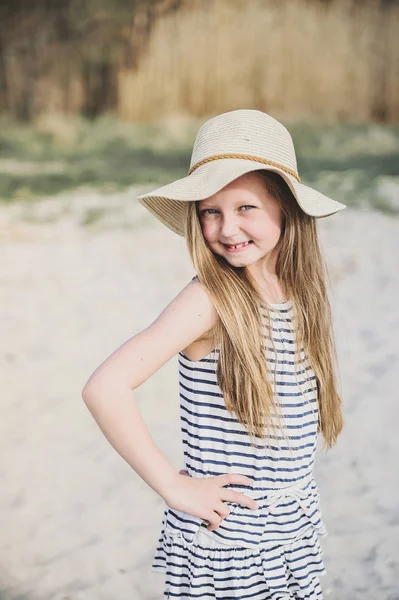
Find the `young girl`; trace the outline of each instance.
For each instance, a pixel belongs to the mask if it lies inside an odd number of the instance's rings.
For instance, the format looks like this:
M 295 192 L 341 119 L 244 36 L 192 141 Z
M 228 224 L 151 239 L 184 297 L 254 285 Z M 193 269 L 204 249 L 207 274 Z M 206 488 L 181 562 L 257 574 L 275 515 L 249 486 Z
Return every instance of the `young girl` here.
M 140 197 L 140 202 L 174 232 L 184 236 L 196 274 L 152 324 L 122 345 L 92 374 L 83 391 L 84 400 L 105 435 L 118 452 L 165 501 L 162 529 L 151 570 L 167 574 L 164 598 L 314 600 L 323 598 L 319 577 L 326 573 L 319 537 L 328 535 L 321 518 L 319 490 L 312 474 L 319 431 L 330 448 L 334 445 L 342 428 L 341 400 L 336 388 L 335 369 L 336 357 L 327 292 L 325 267 L 318 242 L 316 219 L 334 214 L 346 206 L 300 183 L 292 137 L 283 125 L 268 115 L 255 110 L 235 110 L 212 118 L 202 126 L 196 137 L 188 176 Z M 178 357 L 184 469 L 178 472 L 166 461 L 148 433 L 131 393 L 177 353 Z

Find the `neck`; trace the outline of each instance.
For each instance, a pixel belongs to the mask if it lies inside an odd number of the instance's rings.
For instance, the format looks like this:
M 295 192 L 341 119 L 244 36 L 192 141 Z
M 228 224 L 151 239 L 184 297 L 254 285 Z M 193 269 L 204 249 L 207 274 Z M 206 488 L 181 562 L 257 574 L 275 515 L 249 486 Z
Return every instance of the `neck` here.
M 258 271 L 254 273 L 250 271 L 250 274 L 261 297 L 268 302 L 275 303 L 279 303 L 287 300 L 286 291 L 280 281 L 276 273 L 264 271 L 262 272 Z

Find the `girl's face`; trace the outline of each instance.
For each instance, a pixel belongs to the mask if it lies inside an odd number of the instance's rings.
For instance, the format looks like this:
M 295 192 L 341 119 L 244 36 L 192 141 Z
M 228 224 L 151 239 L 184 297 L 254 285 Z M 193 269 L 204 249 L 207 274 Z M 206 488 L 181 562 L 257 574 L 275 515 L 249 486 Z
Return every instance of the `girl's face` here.
M 252 266 L 260 261 L 266 265 L 269 272 L 274 273 L 275 261 L 276 257 L 272 253 L 280 237 L 282 224 L 282 213 L 278 201 L 270 195 L 260 177 L 252 173 L 247 173 L 230 183 L 212 196 L 198 202 L 198 212 L 203 234 L 207 244 L 213 252 L 222 256 L 232 265 L 236 267 Z M 234 248 L 230 246 L 243 243 L 242 247 Z

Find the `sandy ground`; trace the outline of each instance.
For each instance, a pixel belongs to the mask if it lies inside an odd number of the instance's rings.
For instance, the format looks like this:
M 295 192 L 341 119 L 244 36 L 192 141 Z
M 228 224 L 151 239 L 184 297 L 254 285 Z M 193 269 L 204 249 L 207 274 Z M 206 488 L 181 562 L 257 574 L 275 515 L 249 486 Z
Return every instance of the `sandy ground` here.
M 161 600 L 164 576 L 149 571 L 160 529 L 163 502 L 112 449 L 89 414 L 81 398 L 81 390 L 90 373 L 120 344 L 152 322 L 165 306 L 194 275 L 183 240 L 160 224 L 135 201 L 136 189 L 106 197 L 90 191 L 70 194 L 37 204 L 17 204 L 0 207 L 1 263 L 0 267 L 2 351 L 1 355 L 0 510 L 0 581 L 6 598 L 33 600 Z M 399 478 L 398 393 L 399 345 L 398 276 L 399 220 L 382 214 L 348 209 L 338 215 L 319 220 L 320 234 L 330 269 L 335 329 L 340 363 L 340 377 L 346 423 L 337 445 L 326 453 L 320 448 L 314 472 L 321 492 L 323 517 L 330 535 L 322 541 L 328 573 L 322 580 L 325 597 L 332 600 L 393 600 L 399 598 Z M 136 391 L 136 397 L 154 439 L 176 469 L 182 467 L 176 357 Z

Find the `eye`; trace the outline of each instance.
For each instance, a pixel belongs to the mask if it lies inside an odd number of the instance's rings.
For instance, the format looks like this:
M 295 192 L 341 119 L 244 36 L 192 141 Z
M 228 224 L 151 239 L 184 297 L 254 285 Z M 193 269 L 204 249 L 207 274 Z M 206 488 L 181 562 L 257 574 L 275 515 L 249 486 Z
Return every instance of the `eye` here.
M 208 211 L 217 211 L 216 209 L 208 208 L 209 209 L 204 209 L 201 211 L 201 215 L 212 214 L 214 213 L 209 213 Z M 243 205 L 239 208 L 256 208 L 255 206 L 249 205 Z M 243 212 L 247 212 L 246 210 Z

